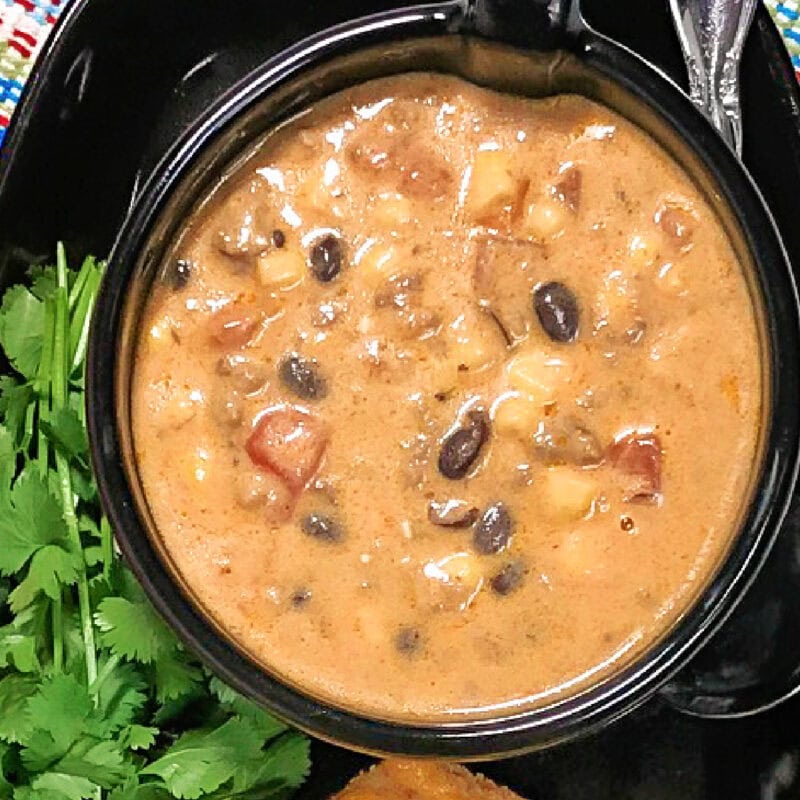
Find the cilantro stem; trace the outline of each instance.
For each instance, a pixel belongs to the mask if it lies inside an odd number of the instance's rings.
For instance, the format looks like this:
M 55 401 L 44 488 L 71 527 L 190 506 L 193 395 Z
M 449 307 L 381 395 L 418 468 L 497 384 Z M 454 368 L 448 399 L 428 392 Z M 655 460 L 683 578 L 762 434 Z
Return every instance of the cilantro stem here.
M 70 326 L 70 375 L 83 364 L 88 346 L 88 342 L 91 324 L 91 318 L 97 291 L 101 278 L 101 274 L 94 264 L 93 260 L 87 259 L 80 273 L 80 294 L 76 296 L 72 320 Z M 78 286 L 77 281 L 73 293 Z
M 55 303 L 48 297 L 44 310 L 44 327 L 42 343 L 42 353 L 36 379 L 38 417 L 41 422 L 50 420 L 52 397 L 51 375 L 53 363 L 56 319 Z M 62 599 L 60 595 L 52 601 L 52 647 L 53 669 L 56 674 L 62 673 L 64 656 Z M 43 480 L 48 481 L 50 461 L 50 448 L 48 439 L 40 425 L 37 438 L 37 448 L 36 457 L 39 473 Z
M 52 402 L 54 410 L 66 408 L 68 403 L 68 370 L 70 333 L 67 267 L 65 250 L 63 244 L 59 244 L 57 252 L 55 303 L 55 325 L 53 341 Z M 77 581 L 77 589 L 81 628 L 85 651 L 87 685 L 91 685 L 97 679 L 97 656 L 85 561 L 81 559 Z M 56 450 L 55 456 L 65 522 L 75 553 L 82 553 L 82 545 L 75 506 L 75 499 L 68 460 L 64 455 Z
M 36 379 L 36 390 L 38 397 L 38 415 L 40 421 L 49 421 L 51 408 L 51 377 L 53 358 L 53 345 L 55 337 L 55 305 L 49 297 L 44 306 L 44 324 L 42 353 Z M 48 439 L 41 425 L 38 431 L 36 457 L 40 476 L 44 479 L 48 477 L 50 448 Z
M 94 682 L 89 685 L 89 690 L 93 695 L 97 696 L 101 687 L 105 681 L 114 671 L 122 660 L 121 656 L 116 654 L 110 656 L 108 660 L 100 670 Z
M 69 292 L 68 305 L 68 309 L 71 315 L 77 303 L 83 292 L 85 284 L 91 271 L 91 259 L 86 258 L 74 281 L 72 288 Z M 60 243 L 59 248 L 64 247 Z
M 100 525 L 101 551 L 103 562 L 103 573 L 104 577 L 108 582 L 111 578 L 111 570 L 114 556 L 113 549 L 113 536 L 110 524 L 106 516 L 102 515 Z

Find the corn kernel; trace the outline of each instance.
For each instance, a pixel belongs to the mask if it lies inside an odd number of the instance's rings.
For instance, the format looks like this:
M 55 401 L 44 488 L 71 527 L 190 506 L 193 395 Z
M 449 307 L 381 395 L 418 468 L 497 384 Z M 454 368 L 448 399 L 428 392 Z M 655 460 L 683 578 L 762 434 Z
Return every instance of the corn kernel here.
M 528 396 L 512 393 L 501 397 L 495 405 L 493 415 L 494 429 L 499 435 L 529 437 L 535 432 L 542 415 L 542 409 Z
M 509 364 L 507 369 L 508 381 L 511 388 L 530 397 L 536 404 L 543 405 L 556 399 L 556 393 L 559 386 L 569 381 L 570 377 L 569 365 L 561 358 L 551 356 L 541 351 L 530 351 L 516 356 Z
M 566 225 L 567 213 L 563 205 L 551 199 L 542 199 L 530 204 L 521 222 L 523 232 L 537 240 L 542 241 L 557 237 L 563 233 Z
M 300 285 L 306 276 L 307 270 L 305 259 L 299 252 L 287 249 L 276 249 L 259 256 L 257 263 L 257 271 L 259 282 L 266 288 L 271 290 L 288 291 Z
M 472 166 L 467 193 L 467 210 L 474 219 L 479 219 L 493 213 L 514 201 L 518 185 L 511 173 L 510 159 L 507 152 L 500 150 L 483 150 L 477 152 Z
M 642 233 L 635 233 L 630 238 L 628 242 L 628 257 L 631 264 L 638 269 L 644 269 L 652 265 L 658 257 L 658 245 L 654 238 Z
M 390 278 L 398 268 L 397 250 L 394 245 L 381 243 L 377 241 L 373 241 L 358 252 L 356 256 L 356 263 L 360 277 L 370 286 L 377 286 Z
M 383 192 L 376 197 L 373 208 L 373 218 L 377 224 L 390 230 L 396 230 L 412 221 L 412 210 L 410 201 L 400 193 Z
M 552 518 L 558 520 L 579 519 L 586 516 L 591 510 L 598 490 L 598 485 L 596 479 L 586 472 L 568 467 L 555 467 L 547 470 L 541 480 L 543 493 L 542 498 L 544 510 Z

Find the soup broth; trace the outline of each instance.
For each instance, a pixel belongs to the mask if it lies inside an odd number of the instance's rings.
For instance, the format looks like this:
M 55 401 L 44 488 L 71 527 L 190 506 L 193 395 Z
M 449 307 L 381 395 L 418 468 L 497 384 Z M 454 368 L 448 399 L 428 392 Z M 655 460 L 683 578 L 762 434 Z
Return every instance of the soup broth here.
M 563 698 L 605 678 L 653 645 L 680 618 L 716 570 L 738 529 L 757 453 L 763 402 L 757 319 L 742 269 L 713 209 L 682 169 L 640 129 L 603 106 L 573 95 L 534 100 L 498 94 L 443 75 L 413 74 L 374 81 L 334 95 L 268 135 L 187 220 L 148 299 L 137 352 L 132 397 L 136 457 L 152 516 L 175 567 L 209 614 L 239 645 L 284 680 L 332 703 L 387 718 L 437 720 L 456 714 L 484 715 Z

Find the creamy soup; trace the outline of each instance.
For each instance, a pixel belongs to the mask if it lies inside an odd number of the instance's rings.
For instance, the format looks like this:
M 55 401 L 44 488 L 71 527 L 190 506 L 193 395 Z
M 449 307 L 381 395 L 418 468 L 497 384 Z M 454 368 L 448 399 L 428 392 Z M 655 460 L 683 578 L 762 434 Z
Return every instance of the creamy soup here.
M 606 678 L 648 648 L 678 620 L 714 573 L 736 533 L 757 455 L 762 405 L 759 335 L 745 276 L 717 217 L 682 169 L 641 130 L 608 109 L 576 95 L 534 100 L 496 94 L 451 77 L 417 73 L 372 82 L 332 96 L 266 137 L 186 222 L 148 299 L 137 352 L 132 399 L 136 458 L 153 518 L 176 569 L 210 616 L 245 650 L 284 680 L 334 704 L 392 719 L 435 719 L 555 701 Z

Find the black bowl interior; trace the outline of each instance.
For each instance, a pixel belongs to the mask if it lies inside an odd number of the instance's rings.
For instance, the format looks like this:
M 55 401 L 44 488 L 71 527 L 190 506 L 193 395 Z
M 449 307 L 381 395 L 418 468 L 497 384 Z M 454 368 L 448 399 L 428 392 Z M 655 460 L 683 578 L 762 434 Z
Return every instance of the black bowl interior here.
M 672 102 L 656 76 L 642 87 L 641 75 L 630 76 L 630 64 L 602 47 L 613 47 L 598 41 L 583 59 L 564 53 L 524 52 L 486 41 L 453 36 L 401 40 L 358 50 L 277 82 L 271 89 L 228 100 L 224 111 L 196 131 L 190 147 L 175 151 L 162 164 L 120 236 L 98 309 L 90 357 L 96 369 L 89 388 L 91 432 L 100 487 L 123 548 L 156 605 L 189 643 L 228 680 L 301 728 L 363 750 L 470 758 L 496 756 L 541 746 L 590 730 L 645 700 L 725 618 L 766 554 L 794 477 L 798 412 L 787 401 L 797 389 L 797 373 L 790 355 L 797 343 L 796 299 L 783 253 L 771 222 L 747 177 L 676 90 Z M 406 726 L 379 720 L 363 720 L 304 695 L 250 660 L 201 609 L 162 548 L 140 484 L 133 454 L 129 405 L 132 359 L 142 307 L 183 221 L 235 163 L 239 163 L 265 133 L 328 94 L 371 78 L 422 69 L 454 74 L 483 86 L 532 97 L 575 91 L 613 108 L 643 128 L 683 166 L 714 207 L 745 268 L 762 333 L 766 416 L 762 439 L 763 466 L 753 470 L 753 501 L 731 552 L 682 624 L 634 664 L 604 683 L 562 703 L 501 720 L 462 721 L 436 726 Z

